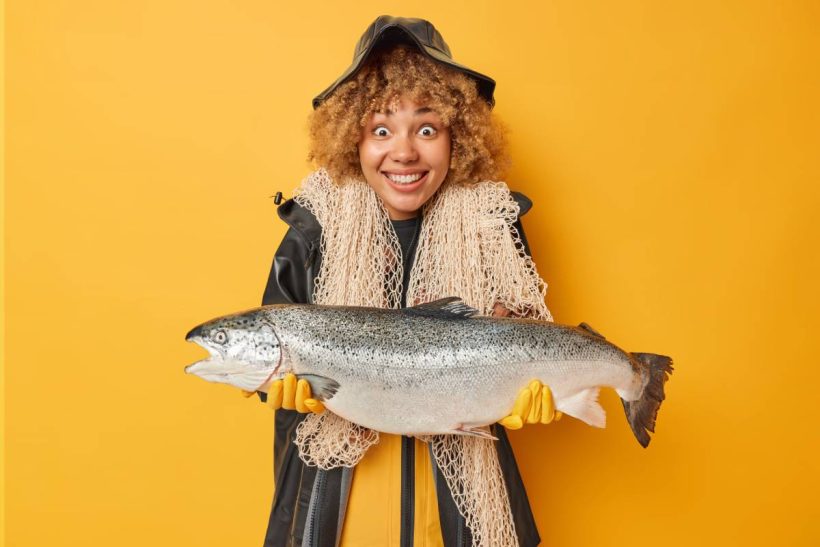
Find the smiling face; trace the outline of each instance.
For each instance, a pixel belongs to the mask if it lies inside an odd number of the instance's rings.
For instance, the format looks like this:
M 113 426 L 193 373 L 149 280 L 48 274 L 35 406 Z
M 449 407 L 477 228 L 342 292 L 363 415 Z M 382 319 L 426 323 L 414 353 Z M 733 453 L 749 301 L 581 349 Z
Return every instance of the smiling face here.
M 403 97 L 394 109 L 375 113 L 363 129 L 358 149 L 361 168 L 367 182 L 383 202 L 392 221 L 413 218 L 439 188 L 447 175 L 450 163 L 451 140 L 450 131 L 435 111 Z

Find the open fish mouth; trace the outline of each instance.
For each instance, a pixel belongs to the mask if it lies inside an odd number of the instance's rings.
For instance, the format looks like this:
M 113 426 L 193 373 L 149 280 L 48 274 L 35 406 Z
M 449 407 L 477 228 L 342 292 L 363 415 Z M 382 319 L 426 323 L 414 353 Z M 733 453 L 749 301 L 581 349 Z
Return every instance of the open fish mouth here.
M 242 361 L 228 360 L 218 353 L 212 353 L 208 358 L 197 361 L 185 367 L 185 372 L 189 374 L 193 374 L 203 377 L 207 376 L 228 377 L 235 375 L 246 375 L 253 372 L 255 368 Z M 263 370 L 265 375 L 270 374 L 271 370 Z
M 256 391 L 263 387 L 272 377 L 273 369 L 266 367 L 257 367 L 244 362 L 225 358 L 218 352 L 201 344 L 199 339 L 195 338 L 188 341 L 196 343 L 208 351 L 210 355 L 206 358 L 195 362 L 185 367 L 185 373 L 195 375 L 207 381 L 231 385 L 247 391 Z
M 218 374 L 224 372 L 228 372 L 224 368 L 225 361 L 220 354 L 203 343 L 203 339 L 199 334 L 199 326 L 186 335 L 186 340 L 195 344 L 204 349 L 209 353 L 209 357 L 195 362 L 185 367 L 185 372 L 189 374 L 193 374 L 201 376 L 204 374 Z
M 232 372 L 226 361 L 219 356 L 215 355 L 211 355 L 209 358 L 203 359 L 195 362 L 185 367 L 185 372 L 189 374 L 194 374 L 200 376 L 210 375 L 219 376 L 227 376 Z
M 252 367 L 245 363 L 224 359 L 219 356 L 214 356 L 198 361 L 186 367 L 184 372 L 198 376 L 207 381 L 228 384 L 247 391 L 256 391 L 263 387 L 272 376 L 272 369 Z

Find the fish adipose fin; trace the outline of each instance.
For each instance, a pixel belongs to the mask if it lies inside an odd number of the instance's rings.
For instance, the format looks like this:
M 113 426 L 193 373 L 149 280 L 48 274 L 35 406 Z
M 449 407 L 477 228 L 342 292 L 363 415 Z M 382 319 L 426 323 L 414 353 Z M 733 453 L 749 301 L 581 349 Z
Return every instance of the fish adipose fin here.
M 442 319 L 467 319 L 478 313 L 478 310 L 467 305 L 458 297 L 449 297 L 403 309 L 404 312 L 418 316 L 432 317 Z
M 482 426 L 467 424 L 461 424 L 453 430 L 453 434 L 458 434 L 478 437 L 493 440 L 498 440 L 498 438 L 494 436 Z
M 583 322 L 578 325 L 578 327 L 602 339 L 605 339 L 605 337 L 588 324 L 584 322 Z
M 630 353 L 633 357 L 649 368 L 649 381 L 636 401 L 622 401 L 630 427 L 642 447 L 647 447 L 651 439 L 648 432 L 654 433 L 654 428 L 657 415 L 660 406 L 665 397 L 664 386 L 673 370 L 672 358 L 666 356 L 648 353 Z
M 323 376 L 308 374 L 305 375 L 299 375 L 298 378 L 307 380 L 311 388 L 311 392 L 316 399 L 326 401 L 330 399 L 335 395 L 341 385 L 334 380 Z
M 557 405 L 558 410 L 566 414 L 576 418 L 594 427 L 604 428 L 606 424 L 606 414 L 604 410 L 598 402 L 599 388 L 590 388 L 577 393 L 570 397 L 561 400 Z

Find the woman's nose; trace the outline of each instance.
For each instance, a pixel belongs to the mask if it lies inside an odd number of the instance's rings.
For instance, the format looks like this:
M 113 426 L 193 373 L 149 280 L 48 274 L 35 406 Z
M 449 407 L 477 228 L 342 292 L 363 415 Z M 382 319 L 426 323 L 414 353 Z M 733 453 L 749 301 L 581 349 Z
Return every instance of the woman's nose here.
M 412 138 L 405 136 L 398 136 L 393 141 L 393 145 L 391 151 L 391 159 L 404 163 L 414 161 L 418 158 L 418 153 L 414 145 Z

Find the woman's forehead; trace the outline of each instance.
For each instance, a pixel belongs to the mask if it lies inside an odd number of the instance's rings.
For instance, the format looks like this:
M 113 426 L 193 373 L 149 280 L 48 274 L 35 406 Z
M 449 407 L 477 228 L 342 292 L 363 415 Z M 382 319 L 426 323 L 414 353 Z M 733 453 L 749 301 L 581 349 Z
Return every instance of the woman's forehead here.
M 377 110 L 374 114 L 380 114 L 388 116 L 398 112 L 410 112 L 414 115 L 421 115 L 429 113 L 437 114 L 435 106 L 429 101 L 422 99 L 415 99 L 409 96 L 404 95 L 392 98 L 383 108 Z

